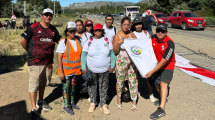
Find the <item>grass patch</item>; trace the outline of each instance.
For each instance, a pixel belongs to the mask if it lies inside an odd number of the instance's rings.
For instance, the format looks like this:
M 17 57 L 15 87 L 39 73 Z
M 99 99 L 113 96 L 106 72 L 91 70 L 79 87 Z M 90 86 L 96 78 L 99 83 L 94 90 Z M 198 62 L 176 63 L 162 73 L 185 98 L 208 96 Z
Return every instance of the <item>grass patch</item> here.
M 26 52 L 19 43 L 21 39 L 21 34 L 27 29 L 22 29 L 22 18 L 18 18 L 16 21 L 16 29 L 4 29 L 6 28 L 0 29 L 0 52 L 0 69 L 2 70 L 6 69 L 10 69 L 10 70 L 15 68 L 18 69 L 24 65 L 25 65 L 26 61 L 26 55 L 25 57 Z M 66 28 L 67 23 L 70 21 L 74 21 L 80 18 L 75 17 L 58 17 L 53 19 L 51 23 L 51 24 L 55 26 L 59 32 L 62 37 L 65 38 L 64 31 Z M 58 69 L 57 60 L 57 56 L 56 49 L 54 51 L 54 59 L 53 70 L 53 74 L 57 75 L 57 67 Z M 37 22 L 41 21 L 41 18 L 31 18 L 31 22 L 34 22 L 35 19 Z M 0 18 L 0 21 L 9 20 L 11 19 L 9 18 Z M 86 19 L 87 18 L 81 18 L 84 22 Z M 57 47 L 57 43 L 55 47 L 55 48 Z

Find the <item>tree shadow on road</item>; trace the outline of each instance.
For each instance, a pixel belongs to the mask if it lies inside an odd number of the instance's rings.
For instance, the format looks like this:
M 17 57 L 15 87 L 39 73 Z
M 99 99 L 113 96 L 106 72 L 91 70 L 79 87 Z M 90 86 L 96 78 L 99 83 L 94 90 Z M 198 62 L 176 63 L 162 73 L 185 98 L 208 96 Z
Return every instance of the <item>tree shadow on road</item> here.
M 25 100 L 21 100 L 23 101 L 20 101 L 6 105 L 2 107 L 0 107 L 0 116 L 1 120 L 29 120 L 30 118 L 30 113 L 27 112 L 26 107 L 27 107 L 26 104 Z M 42 120 L 46 120 L 40 116 L 39 119 Z
M 26 61 L 27 55 L 15 55 L 13 56 L 0 56 L 0 74 L 2 74 L 14 71 L 20 70 L 21 67 L 25 64 L 27 60 Z

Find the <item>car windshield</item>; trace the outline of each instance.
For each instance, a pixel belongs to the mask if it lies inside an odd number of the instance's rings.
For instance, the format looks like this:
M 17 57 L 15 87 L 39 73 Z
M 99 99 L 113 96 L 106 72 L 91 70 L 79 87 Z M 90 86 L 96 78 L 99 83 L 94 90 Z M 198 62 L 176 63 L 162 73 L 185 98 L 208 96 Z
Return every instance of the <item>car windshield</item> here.
M 124 13 L 119 13 L 119 15 L 124 15 Z
M 138 8 L 127 8 L 127 11 L 138 11 Z
M 164 14 L 156 14 L 156 17 L 168 17 Z
M 192 13 L 184 13 L 182 14 L 186 17 L 198 17 L 196 14 Z

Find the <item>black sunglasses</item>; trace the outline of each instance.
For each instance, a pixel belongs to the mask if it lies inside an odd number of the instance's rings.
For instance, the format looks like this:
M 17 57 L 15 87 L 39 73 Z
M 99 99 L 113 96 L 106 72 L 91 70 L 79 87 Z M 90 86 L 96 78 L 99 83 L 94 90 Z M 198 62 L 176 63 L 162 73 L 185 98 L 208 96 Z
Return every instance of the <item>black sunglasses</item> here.
M 103 31 L 101 29 L 100 29 L 93 30 L 96 32 L 98 31 L 101 32 Z
M 45 13 L 47 14 L 42 14 L 45 15 L 47 18 L 48 16 L 53 17 L 53 15 L 49 13 Z
M 160 33 L 166 33 L 166 30 L 158 29 L 156 29 L 156 33 L 162 32 Z

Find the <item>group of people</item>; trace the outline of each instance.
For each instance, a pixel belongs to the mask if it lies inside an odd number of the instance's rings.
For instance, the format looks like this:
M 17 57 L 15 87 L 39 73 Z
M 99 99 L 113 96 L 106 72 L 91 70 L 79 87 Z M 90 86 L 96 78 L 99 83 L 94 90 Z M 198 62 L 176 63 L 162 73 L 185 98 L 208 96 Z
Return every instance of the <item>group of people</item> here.
M 130 26 L 131 22 L 128 17 L 124 17 L 121 21 L 121 30 L 119 31 L 113 26 L 114 20 L 110 14 L 105 17 L 105 24 L 103 25 L 97 23 L 95 24 L 90 20 L 83 21 L 79 19 L 75 21 L 68 22 L 64 33 L 67 38 L 62 38 L 56 28 L 52 25 L 50 23 L 53 17 L 53 11 L 48 8 L 43 10 L 42 20 L 31 25 L 22 35 L 21 44 L 28 54 L 29 78 L 29 93 L 32 105 L 31 116 L 31 120 L 36 120 L 38 117 L 38 108 L 42 108 L 46 110 L 51 110 L 52 108 L 47 104 L 43 98 L 46 84 L 48 79 L 50 77 L 52 70 L 55 42 L 59 44 L 56 51 L 58 55 L 58 74 L 62 84 L 62 91 L 64 104 L 63 111 L 69 114 L 73 115 L 74 113 L 73 109 L 81 109 L 74 103 L 76 84 L 81 75 L 87 82 L 89 98 L 91 103 L 88 112 L 93 112 L 98 104 L 97 94 L 99 96 L 100 108 L 104 114 L 110 114 L 107 103 L 110 74 L 115 71 L 117 81 L 116 85 L 117 101 L 116 110 L 122 110 L 121 94 L 129 89 L 132 102 L 131 110 L 133 111 L 137 110 L 137 102 L 139 85 L 140 75 L 134 63 L 130 58 L 125 49 L 121 48 L 121 45 L 124 41 L 124 39 L 137 39 L 145 38 L 150 39 L 151 44 L 158 62 L 157 66 L 151 71 L 146 74 L 147 83 L 149 91 L 149 98 L 159 106 L 157 110 L 149 116 L 153 119 L 159 118 L 165 115 L 165 104 L 167 100 L 168 87 L 172 79 L 175 61 L 174 50 L 174 42 L 167 35 L 167 28 L 164 24 L 159 24 L 156 29 L 156 34 L 151 36 L 146 30 L 143 30 L 143 26 L 141 18 L 134 18 L 132 26 Z M 156 101 L 152 93 L 152 87 L 150 83 L 153 83 L 160 94 L 160 99 Z M 128 80 L 129 88 L 125 88 L 124 80 Z M 36 101 L 38 89 L 39 91 L 39 98 L 37 102 Z M 97 92 L 98 89 L 99 95 Z

